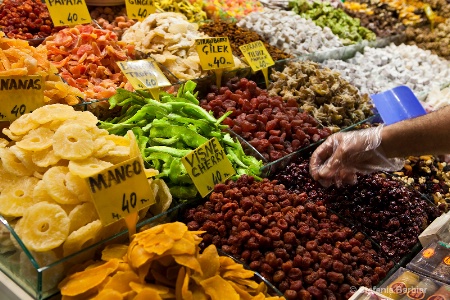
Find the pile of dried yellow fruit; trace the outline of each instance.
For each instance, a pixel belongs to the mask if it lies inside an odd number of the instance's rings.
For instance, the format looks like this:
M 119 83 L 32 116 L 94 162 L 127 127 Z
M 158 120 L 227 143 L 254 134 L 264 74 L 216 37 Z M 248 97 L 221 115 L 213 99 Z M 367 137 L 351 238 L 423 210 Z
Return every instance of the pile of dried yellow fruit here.
M 23 40 L 6 38 L 3 32 L 0 32 L 0 76 L 14 76 L 37 75 L 42 76 L 45 83 L 44 90 L 44 99 L 45 103 L 63 103 L 73 105 L 78 103 L 84 98 L 84 94 L 77 89 L 63 82 L 61 78 L 57 75 L 58 71 L 50 62 L 47 58 L 47 50 L 43 47 L 33 47 L 29 45 L 27 41 Z
M 86 266 L 81 270 L 66 277 L 59 285 L 63 299 L 132 299 L 136 300 L 145 299 L 175 299 L 179 300 L 200 299 L 224 300 L 253 299 L 283 299 L 277 296 L 268 296 L 266 284 L 254 281 L 254 272 L 244 269 L 243 265 L 226 256 L 219 256 L 215 245 L 210 245 L 201 254 L 198 246 L 202 239 L 198 235 L 203 232 L 188 231 L 187 226 L 179 222 L 175 222 L 156 226 L 135 235 L 130 245 L 110 245 L 102 252 L 102 261 Z

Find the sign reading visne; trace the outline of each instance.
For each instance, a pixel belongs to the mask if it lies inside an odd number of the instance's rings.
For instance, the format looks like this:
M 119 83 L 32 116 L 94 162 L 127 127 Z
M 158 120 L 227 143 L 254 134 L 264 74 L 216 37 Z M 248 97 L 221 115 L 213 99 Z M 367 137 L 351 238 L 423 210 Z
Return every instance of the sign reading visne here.
M 95 206 L 103 225 L 107 225 L 123 218 L 132 213 L 137 212 L 155 202 L 152 189 L 146 177 L 142 161 L 139 157 L 136 157 L 113 166 L 95 175 L 86 178 L 87 183 Z

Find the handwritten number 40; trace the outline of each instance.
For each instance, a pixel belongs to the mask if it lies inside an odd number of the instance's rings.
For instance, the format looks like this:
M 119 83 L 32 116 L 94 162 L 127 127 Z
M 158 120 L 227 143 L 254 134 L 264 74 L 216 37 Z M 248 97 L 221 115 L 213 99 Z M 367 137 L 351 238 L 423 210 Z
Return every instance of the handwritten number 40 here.
M 78 15 L 75 13 L 71 14 L 73 13 L 69 13 L 68 16 L 67 20 L 70 22 L 76 22 L 78 19 Z
M 23 104 L 19 106 L 17 105 L 15 105 L 11 111 L 11 114 L 16 116 L 17 118 L 18 114 L 22 115 L 24 114 L 26 110 L 26 106 Z
M 145 9 L 139 8 L 138 12 L 138 16 L 141 18 L 146 18 L 147 16 L 147 9 Z
M 122 211 L 127 211 L 129 214 L 130 212 L 129 206 L 131 205 L 132 209 L 133 208 L 136 206 L 137 202 L 137 196 L 135 192 L 132 192 L 130 195 L 130 199 L 127 199 L 127 198 L 126 194 L 123 194 L 122 209 Z
M 214 185 L 219 184 L 217 183 L 221 183 L 222 179 L 222 173 L 221 175 L 220 171 L 216 171 L 215 175 L 213 172 L 212 177 Z

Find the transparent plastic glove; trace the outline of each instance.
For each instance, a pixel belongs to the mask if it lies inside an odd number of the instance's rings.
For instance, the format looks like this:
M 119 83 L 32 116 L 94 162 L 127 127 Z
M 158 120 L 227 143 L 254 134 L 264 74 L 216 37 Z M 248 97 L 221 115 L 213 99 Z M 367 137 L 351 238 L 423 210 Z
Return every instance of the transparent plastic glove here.
M 310 173 L 312 177 L 326 187 L 336 184 L 338 186 L 345 184 L 355 184 L 357 180 L 356 173 L 365 174 L 369 174 L 378 171 L 396 171 L 400 169 L 404 166 L 404 159 L 396 158 L 387 158 L 384 154 L 380 146 L 381 142 L 381 133 L 383 125 L 380 126 L 356 131 L 333 134 L 324 141 L 314 152 L 310 160 Z

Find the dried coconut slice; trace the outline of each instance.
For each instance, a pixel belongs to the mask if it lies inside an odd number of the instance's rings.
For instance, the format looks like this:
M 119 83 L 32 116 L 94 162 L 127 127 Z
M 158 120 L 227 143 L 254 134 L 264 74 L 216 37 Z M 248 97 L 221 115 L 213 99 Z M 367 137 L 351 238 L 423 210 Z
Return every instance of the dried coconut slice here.
M 17 217 L 23 215 L 27 209 L 35 204 L 35 201 L 33 197 L 33 191 L 35 187 L 39 181 L 39 179 L 32 177 L 23 177 L 18 179 L 14 184 L 4 189 L 0 196 L 0 213 L 5 216 L 12 216 Z
M 62 104 L 53 104 L 51 105 L 46 105 L 36 109 L 32 112 L 28 118 L 34 123 L 43 124 L 57 120 L 61 120 L 63 121 L 77 117 L 76 116 L 76 111 L 70 106 Z M 18 132 L 14 134 L 19 134 Z
M 45 202 L 40 202 L 28 208 L 23 217 L 21 223 L 21 238 L 26 247 L 27 247 L 31 250 L 41 252 L 53 249 L 59 246 L 67 239 L 70 221 L 65 211 L 58 205 Z
M 113 164 L 96 158 L 91 157 L 84 160 L 72 161 L 69 162 L 69 168 L 70 172 L 81 177 L 82 178 L 86 178 L 94 175 L 112 166 L 113 166 Z
M 38 151 L 46 149 L 52 146 L 52 136 L 54 135 L 54 131 L 44 127 L 40 127 L 35 129 L 34 129 L 29 132 L 21 140 L 16 143 L 17 146 L 25 150 L 32 151 Z
M 43 179 L 46 189 L 48 193 L 57 203 L 64 204 L 79 204 L 81 201 L 77 194 L 72 193 L 66 186 L 66 175 L 69 171 L 69 167 L 60 166 L 56 166 L 51 168 L 44 174 Z
M 102 225 L 100 220 L 96 220 L 86 225 L 85 225 L 77 230 L 70 233 L 63 245 L 63 251 L 65 257 L 69 255 L 77 252 L 93 244 L 98 240 L 98 236 L 101 229 Z
M 55 154 L 65 159 L 72 160 L 81 160 L 85 159 L 89 157 L 93 154 L 94 148 L 94 143 L 92 135 L 82 126 L 77 124 L 66 124 L 68 125 L 63 125 L 57 129 L 53 137 L 53 147 Z

